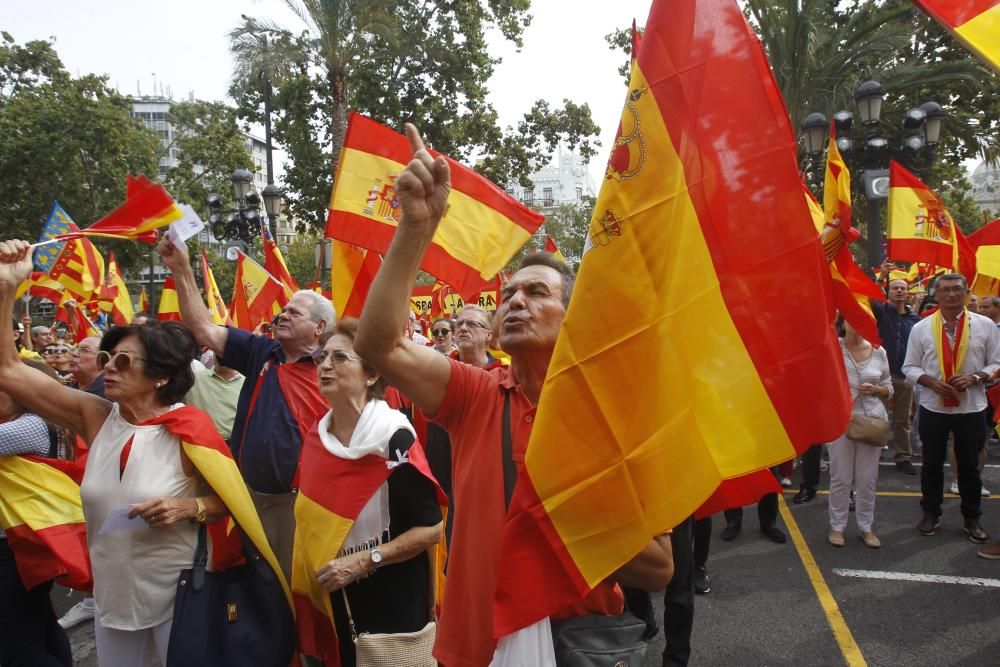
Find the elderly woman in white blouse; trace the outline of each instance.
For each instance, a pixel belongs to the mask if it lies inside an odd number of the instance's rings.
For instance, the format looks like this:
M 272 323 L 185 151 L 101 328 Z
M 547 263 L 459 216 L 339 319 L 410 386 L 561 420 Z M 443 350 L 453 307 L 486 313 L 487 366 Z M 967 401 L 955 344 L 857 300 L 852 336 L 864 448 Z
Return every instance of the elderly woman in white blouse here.
M 882 545 L 873 531 L 876 481 L 878 476 L 881 447 L 849 439 L 845 433 L 829 444 L 830 472 L 829 516 L 831 528 L 828 540 L 834 546 L 841 547 L 845 545 L 844 535 L 849 515 L 850 494 L 853 485 L 856 495 L 856 508 L 855 517 L 862 542 L 870 548 L 878 548 Z M 850 389 L 853 400 L 852 413 L 886 420 L 887 412 L 883 401 L 891 397 L 893 390 L 887 356 L 883 348 L 875 348 L 844 320 L 845 336 L 840 340 Z

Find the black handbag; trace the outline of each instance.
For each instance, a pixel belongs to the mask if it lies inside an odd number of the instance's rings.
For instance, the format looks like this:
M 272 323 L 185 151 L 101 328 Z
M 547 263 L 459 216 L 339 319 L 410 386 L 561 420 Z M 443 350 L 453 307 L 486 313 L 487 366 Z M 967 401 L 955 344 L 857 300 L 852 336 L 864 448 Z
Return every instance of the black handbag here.
M 222 666 L 229 667 L 287 667 L 291 663 L 296 641 L 294 620 L 282 587 L 270 566 L 240 530 L 246 563 L 221 572 L 207 572 L 206 528 L 200 526 L 193 567 L 182 571 L 178 583 L 168 649 L 166 667 Z

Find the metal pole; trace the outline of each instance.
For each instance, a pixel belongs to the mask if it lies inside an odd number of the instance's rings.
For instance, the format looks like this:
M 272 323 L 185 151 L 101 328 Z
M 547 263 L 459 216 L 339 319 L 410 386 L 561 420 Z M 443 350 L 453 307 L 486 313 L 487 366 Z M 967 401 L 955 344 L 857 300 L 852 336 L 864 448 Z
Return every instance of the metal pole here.
M 151 249 L 149 253 L 149 274 L 148 279 L 149 291 L 147 303 L 150 308 L 152 307 L 154 296 L 154 279 L 155 257 L 155 252 Z
M 880 217 L 881 209 L 881 205 L 880 200 L 874 199 L 868 199 L 866 203 L 867 235 L 868 246 L 867 251 L 869 270 L 873 270 L 881 266 L 882 260 L 882 234 Z
M 272 149 L 271 106 L 271 97 L 272 93 L 271 84 L 268 68 L 268 44 L 266 34 L 263 38 L 264 60 L 264 66 L 262 74 L 263 82 L 264 114 L 266 162 L 267 172 L 267 185 L 274 185 L 274 173 Z M 276 217 L 268 215 L 268 222 L 272 239 L 277 240 Z

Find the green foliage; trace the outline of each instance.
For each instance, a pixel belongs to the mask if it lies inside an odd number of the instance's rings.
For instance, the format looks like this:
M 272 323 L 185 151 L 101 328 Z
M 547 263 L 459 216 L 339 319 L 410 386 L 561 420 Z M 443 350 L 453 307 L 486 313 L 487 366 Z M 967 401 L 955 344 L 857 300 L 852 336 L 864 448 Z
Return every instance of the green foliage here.
M 562 253 L 573 268 L 578 267 L 583 255 L 583 250 L 596 202 L 594 198 L 585 195 L 579 202 L 564 204 L 547 216 L 544 225 L 544 231 L 553 238 Z
M 546 163 L 560 140 L 589 158 L 594 152 L 599 129 L 591 120 L 589 107 L 566 101 L 558 110 L 539 100 L 514 128 L 499 128 L 496 110 L 486 101 L 488 81 L 498 60 L 489 55 L 485 35 L 493 29 L 520 46 L 522 33 L 530 21 L 529 0 L 490 0 L 486 2 L 410 2 L 406 0 L 343 0 L 339 2 L 285 0 L 306 25 L 301 34 L 277 25 L 249 20 L 230 33 L 236 64 L 231 92 L 248 120 L 257 120 L 262 112 L 261 74 L 269 75 L 274 85 L 274 136 L 290 157 L 284 180 L 291 216 L 319 229 L 324 225 L 333 174 L 344 135 L 348 107 L 364 113 L 389 126 L 400 129 L 405 121 L 417 124 L 429 145 L 458 160 L 480 159 L 477 168 L 497 183 L 524 182 L 528 174 Z
M 53 200 L 57 200 L 80 227 L 87 226 L 123 203 L 125 196 L 126 172 L 155 174 L 157 137 L 129 115 L 130 101 L 107 87 L 107 78 L 91 75 L 73 78 L 62 65 L 50 42 L 35 41 L 19 46 L 8 33 L 3 33 L 0 48 L 0 198 L 5 204 L 5 237 L 37 238 Z M 124 266 L 137 251 L 134 243 L 102 244 L 102 250 L 113 248 Z
M 199 211 L 204 208 L 207 195 L 213 192 L 218 193 L 225 199 L 231 197 L 230 175 L 238 168 L 248 168 L 253 172 L 253 165 L 237 120 L 236 110 L 219 102 L 194 101 L 174 103 L 166 117 L 174 130 L 172 140 L 158 149 L 161 156 L 173 153 L 178 154 L 178 164 L 167 171 L 164 180 L 165 186 L 176 200 L 190 204 Z
M 309 283 L 321 279 L 325 282 L 329 283 L 329 276 L 317 275 L 316 246 L 317 242 L 321 240 L 320 236 L 309 234 L 300 234 L 284 255 L 285 262 L 290 273 L 301 289 L 306 289 Z

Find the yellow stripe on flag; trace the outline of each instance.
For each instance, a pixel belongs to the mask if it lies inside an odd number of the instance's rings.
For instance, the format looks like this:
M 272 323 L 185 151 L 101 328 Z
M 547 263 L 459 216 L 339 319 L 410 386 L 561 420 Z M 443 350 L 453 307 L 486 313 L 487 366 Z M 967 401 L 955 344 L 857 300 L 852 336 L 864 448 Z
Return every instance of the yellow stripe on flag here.
M 445 216 L 456 216 L 462 219 L 463 225 L 440 224 L 433 240 L 455 259 L 467 265 L 479 268 L 485 281 L 500 271 L 506 263 L 531 237 L 531 233 L 516 225 L 496 211 L 459 190 L 453 190 L 449 197 L 449 211 Z M 388 216 L 375 216 L 367 212 L 364 205 L 372 188 L 371 173 L 399 174 L 405 165 L 370 153 L 344 147 L 335 190 L 330 203 L 330 209 L 372 218 L 384 224 L 396 226 Z
M 330 606 L 329 594 L 316 580 L 316 571 L 336 555 L 344 541 L 353 523 L 351 520 L 338 516 L 301 493 L 297 496 L 294 512 L 296 519 L 296 527 L 292 571 L 292 590 L 307 595 L 316 608 L 325 610 L 332 619 L 332 610 Z
M 0 489 L 4 502 L 0 503 L 0 526 L 6 531 L 17 525 L 26 525 L 36 532 L 57 525 L 83 522 L 84 518 L 81 504 L 79 487 L 71 478 L 59 471 L 16 456 L 3 457 L 3 465 L 0 469 Z M 37 493 L 40 488 L 46 489 L 45 495 Z M 18 508 L 15 515 L 10 509 L 14 507 Z
M 996 5 L 980 14 L 954 30 L 954 34 L 971 49 L 978 53 L 991 62 L 996 70 L 1000 73 L 1000 5 Z
M 724 479 L 786 460 L 796 454 L 727 308 L 702 229 L 688 191 L 684 166 L 673 146 L 653 95 L 643 95 L 635 103 L 642 120 L 647 151 L 659 160 L 621 187 L 603 187 L 589 232 L 598 239 L 606 229 L 605 211 L 629 212 L 620 225 L 620 235 L 588 251 L 574 292 L 574 304 L 619 303 L 618 316 L 608 319 L 598 310 L 572 309 L 566 319 L 549 370 L 531 442 L 589 442 L 588 451 L 574 454 L 557 447 L 528 446 L 525 466 L 555 528 L 588 585 L 596 585 L 621 565 L 620 552 L 639 552 L 653 534 L 680 523 L 692 510 L 659 501 L 663 479 L 676 480 L 675 496 L 690 496 L 695 507 Z M 634 383 L 621 383 L 623 368 L 639 372 L 644 368 L 670 369 L 669 373 L 644 373 Z M 630 89 L 643 90 L 648 84 L 636 67 Z M 664 406 L 685 406 L 665 424 Z M 755 442 L 754 451 L 717 444 Z M 595 516 L 601 526 L 618 526 L 614 532 L 593 530 Z M 622 545 L 618 552 L 605 548 L 610 540 Z M 720 414 L 740 414 L 742 419 L 719 419 Z M 666 219 L 672 233 L 663 233 Z

